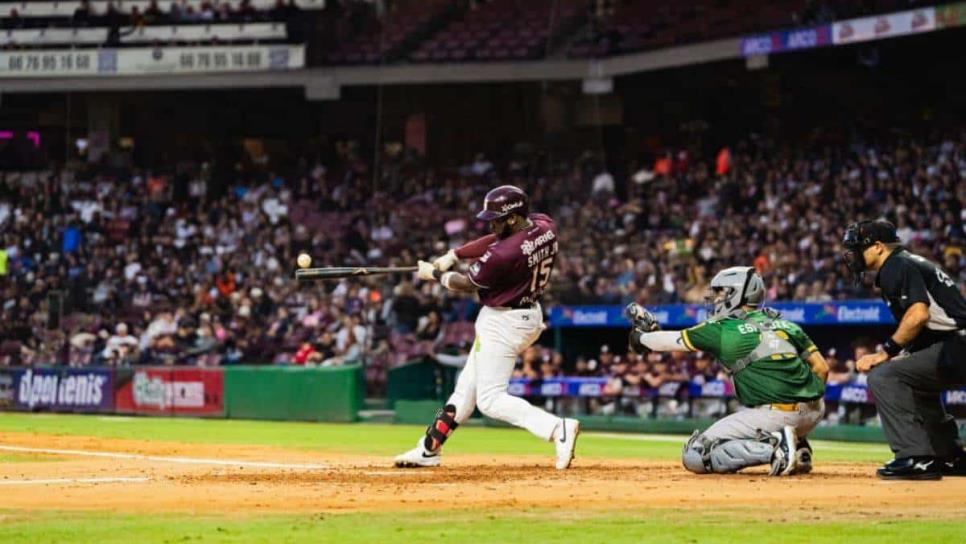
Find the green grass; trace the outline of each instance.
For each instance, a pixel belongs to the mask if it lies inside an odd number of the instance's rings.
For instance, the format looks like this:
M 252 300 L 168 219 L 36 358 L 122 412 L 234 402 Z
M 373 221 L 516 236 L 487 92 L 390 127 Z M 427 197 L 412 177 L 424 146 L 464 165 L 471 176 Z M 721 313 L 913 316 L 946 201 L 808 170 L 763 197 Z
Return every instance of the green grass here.
M 812 544 L 825 542 L 872 543 L 878 544 L 923 542 L 936 543 L 959 543 L 966 528 L 964 520 L 880 520 L 860 523 L 819 519 L 803 521 L 768 520 L 758 511 L 705 512 L 661 510 L 604 512 L 531 510 L 482 512 L 450 509 L 444 512 L 325 514 L 294 516 L 266 516 L 255 519 L 204 516 L 160 515 L 141 516 L 100 513 L 51 512 L 0 515 L 0 542 L 33 544 L 71 542 L 121 543 L 136 542 L 336 542 L 340 544 L 367 543 L 459 543 L 463 542 L 528 544 L 544 542 L 619 543 L 669 542 L 692 543 L 771 542 Z
M 390 456 L 411 447 L 425 429 L 420 426 L 362 424 L 332 424 L 230 420 L 211 420 L 180 418 L 110 417 L 101 416 L 0 413 L 0 432 L 7 431 L 144 440 L 155 440 L 213 444 L 250 444 L 326 452 Z M 678 460 L 685 437 L 652 437 L 636 435 L 613 435 L 588 432 L 582 435 L 578 446 L 580 458 L 632 458 L 663 460 Z M 447 444 L 447 454 L 487 454 L 546 455 L 552 450 L 549 445 L 518 429 L 494 428 L 468 426 L 459 430 Z M 816 461 L 850 462 L 881 462 L 892 458 L 886 445 L 815 441 Z

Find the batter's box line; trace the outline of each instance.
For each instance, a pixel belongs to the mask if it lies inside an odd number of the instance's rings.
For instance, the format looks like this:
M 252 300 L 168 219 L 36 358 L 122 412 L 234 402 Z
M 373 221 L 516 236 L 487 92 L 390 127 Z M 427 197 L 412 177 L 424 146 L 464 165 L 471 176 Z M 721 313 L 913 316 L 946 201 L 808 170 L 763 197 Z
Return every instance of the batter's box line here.
M 179 464 L 225 466 L 261 468 L 308 470 L 323 470 L 332 468 L 328 465 L 320 464 L 285 463 L 223 459 L 183 457 L 159 456 L 117 452 L 108 452 L 62 449 L 22 447 L 20 446 L 0 445 L 0 451 L 61 455 L 70 456 L 93 457 L 116 459 L 126 459 Z

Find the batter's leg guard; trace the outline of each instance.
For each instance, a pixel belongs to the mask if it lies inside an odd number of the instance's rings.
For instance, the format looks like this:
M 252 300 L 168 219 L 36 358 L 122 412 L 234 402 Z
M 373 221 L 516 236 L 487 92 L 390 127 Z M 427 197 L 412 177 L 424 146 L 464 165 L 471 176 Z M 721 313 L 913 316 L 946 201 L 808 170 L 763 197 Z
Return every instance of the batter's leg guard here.
M 449 436 L 460 425 L 455 421 L 456 408 L 453 404 L 448 404 L 438 410 L 434 422 L 426 429 L 426 436 L 424 440 L 424 447 L 429 452 L 434 452 L 438 451 Z

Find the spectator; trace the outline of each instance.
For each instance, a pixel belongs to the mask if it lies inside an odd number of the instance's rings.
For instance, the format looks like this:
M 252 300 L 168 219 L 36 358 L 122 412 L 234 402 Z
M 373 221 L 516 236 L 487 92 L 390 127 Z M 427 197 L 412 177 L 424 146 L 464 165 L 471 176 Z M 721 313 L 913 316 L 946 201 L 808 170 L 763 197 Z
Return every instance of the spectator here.
M 592 185 L 592 194 L 598 198 L 604 198 L 612 196 L 615 192 L 615 182 L 613 176 L 604 168 L 602 168 L 594 178 Z
M 258 16 L 256 9 L 252 6 L 251 0 L 241 0 L 239 7 L 236 14 L 238 18 L 245 22 L 252 22 L 257 20 Z
M 157 0 L 152 0 L 144 12 L 144 19 L 146 24 L 159 24 L 167 21 L 168 17 L 163 13 L 158 4 Z M 172 2 L 172 10 L 177 4 L 176 2 Z
M 133 335 L 129 334 L 128 327 L 125 323 L 119 323 L 115 328 L 115 333 L 108 338 L 103 353 L 103 357 L 106 363 L 114 365 L 129 364 L 137 356 L 139 343 L 137 339 Z
M 829 367 L 829 371 L 827 383 L 832 384 L 837 384 L 850 382 L 856 377 L 856 373 L 854 365 L 854 360 L 845 360 L 838 358 L 836 349 L 832 348 L 827 351 L 826 360 Z
M 206 0 L 206 1 L 201 2 L 198 12 L 198 20 L 206 22 L 210 22 L 216 19 L 216 12 L 212 2 Z
M 268 14 L 271 20 L 276 21 L 283 21 L 287 19 L 287 12 L 285 0 L 276 0 L 274 6 L 269 10 Z
M 416 337 L 420 340 L 434 340 L 440 335 L 442 324 L 440 314 L 435 311 L 431 311 L 427 314 L 419 318 L 416 330 Z
M 7 30 L 14 30 L 25 27 L 23 19 L 16 8 L 11 8 L 7 17 L 3 19 L 2 29 Z
M 81 0 L 81 2 L 74 11 L 74 15 L 71 18 L 75 26 L 89 26 L 93 18 L 97 16 L 91 7 L 90 0 Z
M 130 25 L 135 28 L 141 28 L 148 24 L 147 18 L 141 12 L 138 6 L 132 6 L 130 16 Z

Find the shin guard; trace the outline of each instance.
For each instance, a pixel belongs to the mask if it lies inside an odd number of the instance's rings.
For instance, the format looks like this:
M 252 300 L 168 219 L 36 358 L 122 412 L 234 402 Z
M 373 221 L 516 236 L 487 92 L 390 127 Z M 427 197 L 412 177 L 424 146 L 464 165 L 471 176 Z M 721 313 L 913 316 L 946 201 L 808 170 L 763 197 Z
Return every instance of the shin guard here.
M 434 422 L 427 429 L 424 444 L 425 449 L 430 452 L 434 452 L 439 450 L 450 434 L 458 427 L 458 423 L 455 421 L 456 409 L 454 405 L 449 404 L 438 410 Z

